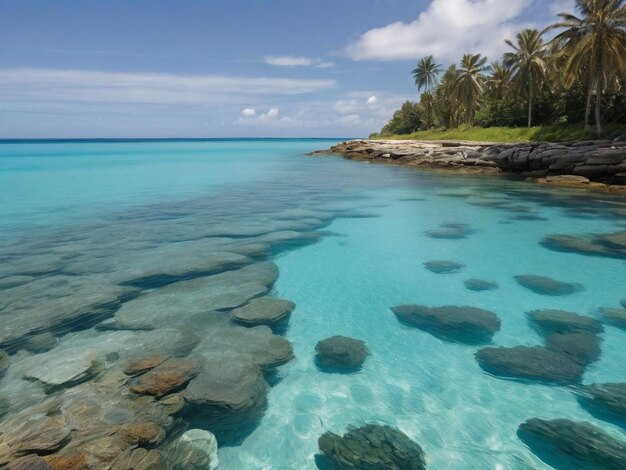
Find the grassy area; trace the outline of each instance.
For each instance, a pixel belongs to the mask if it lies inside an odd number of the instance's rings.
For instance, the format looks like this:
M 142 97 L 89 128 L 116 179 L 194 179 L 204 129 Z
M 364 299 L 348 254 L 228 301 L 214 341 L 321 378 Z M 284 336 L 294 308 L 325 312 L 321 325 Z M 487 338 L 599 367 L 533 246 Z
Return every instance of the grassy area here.
M 586 130 L 581 126 L 541 126 L 529 128 L 513 128 L 497 127 L 487 128 L 463 126 L 455 129 L 434 129 L 416 132 L 406 135 L 383 136 L 372 134 L 371 139 L 381 138 L 388 139 L 427 140 L 457 140 L 481 142 L 493 142 L 514 143 L 534 141 L 566 141 L 587 140 L 596 138 L 595 131 L 591 129 Z M 613 124 L 607 126 L 605 130 L 605 138 L 613 138 L 626 135 L 626 124 Z

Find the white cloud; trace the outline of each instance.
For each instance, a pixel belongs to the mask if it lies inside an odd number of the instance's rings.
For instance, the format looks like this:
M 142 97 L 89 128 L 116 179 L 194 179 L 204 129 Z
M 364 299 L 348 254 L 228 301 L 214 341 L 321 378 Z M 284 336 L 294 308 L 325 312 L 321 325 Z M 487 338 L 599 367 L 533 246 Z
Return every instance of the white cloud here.
M 224 102 L 228 96 L 255 95 L 293 95 L 310 93 L 333 88 L 336 84 L 335 80 L 317 79 L 301 79 L 206 75 L 183 75 L 72 70 L 37 69 L 0 69 L 0 99 L 15 101 L 44 101 L 169 104 L 202 105 Z
M 308 66 L 313 65 L 313 60 L 305 57 L 289 56 L 264 56 L 264 62 L 270 65 L 287 67 Z
M 342 124 L 347 125 L 355 125 L 360 123 L 361 122 L 361 118 L 359 114 L 350 114 L 341 117 L 337 120 Z
M 266 121 L 276 119 L 278 116 L 280 111 L 276 108 L 272 108 L 266 113 L 261 115 L 259 119 Z
M 295 56 L 267 56 L 262 60 L 266 63 L 270 65 L 284 67 L 308 67 L 313 66 L 317 68 L 327 68 L 334 67 L 335 63 L 324 61 L 318 57 L 314 59 L 305 57 Z
M 256 114 L 256 110 L 253 108 L 246 108 L 241 111 L 241 115 L 244 117 L 254 117 Z
M 426 9 L 414 21 L 393 23 L 386 26 L 369 30 L 354 42 L 347 46 L 346 52 L 353 60 L 413 60 L 428 54 L 433 54 L 438 60 L 456 62 L 463 53 L 480 52 L 489 56 L 499 55 L 506 47 L 503 41 L 511 37 L 521 28 L 520 15 L 533 5 L 533 0 L 433 0 Z
M 367 99 L 367 104 L 371 104 L 370 105 L 377 103 L 378 99 L 374 94 Z

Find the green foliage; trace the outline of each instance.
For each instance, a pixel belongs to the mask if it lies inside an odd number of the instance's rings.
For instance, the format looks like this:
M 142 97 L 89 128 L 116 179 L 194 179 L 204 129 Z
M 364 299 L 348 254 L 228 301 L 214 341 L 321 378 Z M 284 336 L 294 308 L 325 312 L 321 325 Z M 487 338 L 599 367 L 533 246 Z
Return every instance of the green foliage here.
M 480 54 L 465 54 L 458 65 L 451 65 L 440 79 L 441 67 L 432 55 L 420 59 L 412 73 L 418 90 L 425 90 L 418 103 L 405 103 L 380 133 L 385 136 L 398 135 L 406 136 L 419 130 L 423 138 L 443 133 L 435 128 L 452 129 L 465 125 L 458 133 L 467 136 L 467 129 L 473 129 L 470 134 L 490 140 L 489 136 L 509 135 L 512 141 L 535 139 L 544 140 L 551 136 L 558 141 L 567 137 L 590 138 L 595 135 L 587 129 L 589 123 L 596 123 L 596 136 L 603 134 L 602 121 L 610 123 L 606 135 L 626 121 L 626 0 L 576 0 L 576 7 L 581 17 L 566 13 L 559 14 L 560 21 L 547 29 L 561 31 L 548 44 L 544 43 L 542 31 L 527 29 L 517 34 L 515 42 L 505 41 L 512 48 L 499 60 L 487 66 L 487 59 Z M 501 129 L 533 124 L 537 126 L 525 132 Z M 497 128 L 496 132 L 476 132 L 474 125 Z
M 381 136 L 386 136 L 400 134 L 406 134 L 414 132 L 420 129 L 421 123 L 420 107 L 418 103 L 407 101 L 404 102 L 399 110 L 395 112 L 392 118 L 389 122 L 381 131 Z

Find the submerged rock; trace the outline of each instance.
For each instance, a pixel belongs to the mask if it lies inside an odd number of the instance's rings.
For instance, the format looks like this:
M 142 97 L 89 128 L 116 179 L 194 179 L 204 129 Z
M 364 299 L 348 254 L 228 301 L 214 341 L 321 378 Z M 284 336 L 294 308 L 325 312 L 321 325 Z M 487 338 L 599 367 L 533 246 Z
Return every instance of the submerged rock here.
M 531 275 L 518 275 L 513 278 L 522 286 L 540 295 L 561 296 L 573 294 L 584 290 L 582 285 L 574 283 L 561 282 L 545 276 Z
M 626 383 L 607 383 L 605 384 L 594 384 L 586 386 L 582 386 L 579 391 L 579 398 L 583 401 L 617 418 L 621 421 L 626 423 Z
M 428 332 L 434 336 L 443 340 L 474 344 L 489 342 L 495 333 L 500 330 L 500 321 L 495 313 L 474 307 L 460 306 L 445 306 L 432 308 L 420 305 L 401 305 L 391 309 L 400 321 Z
M 601 322 L 593 318 L 576 314 L 576 313 L 553 309 L 546 309 L 527 312 L 530 321 L 539 328 L 541 334 L 556 333 L 580 332 L 597 333 L 601 333 L 604 329 Z
M 156 354 L 149 356 L 130 360 L 124 367 L 124 373 L 128 375 L 133 376 L 138 375 L 156 367 L 167 360 L 168 356 Z
M 583 332 L 575 333 L 560 333 L 552 334 L 546 337 L 546 347 L 550 350 L 565 354 L 571 359 L 580 364 L 585 366 L 597 360 L 600 356 L 601 351 L 599 338 L 594 334 Z
M 5 424 L 5 429 L 0 430 L 0 466 L 30 454 L 48 454 L 57 451 L 65 446 L 70 440 L 70 427 L 62 416 L 45 417 L 34 416 L 29 419 L 23 417 L 18 421 Z
M 197 358 L 188 358 L 184 359 L 169 359 L 142 375 L 136 378 L 131 381 L 131 390 L 136 393 L 141 394 L 153 395 L 158 397 L 166 395 L 175 391 L 187 383 L 200 372 L 203 363 Z
M 424 263 L 424 266 L 430 271 L 436 274 L 447 274 L 456 273 L 462 270 L 464 266 L 463 264 L 452 261 L 435 260 Z
M 142 446 L 148 446 L 152 447 L 156 446 L 162 442 L 166 435 L 165 429 L 153 422 L 141 422 L 130 425 L 127 430 L 130 436 L 132 436 Z
M 41 353 L 46 352 L 52 349 L 56 346 L 56 338 L 51 332 L 47 332 L 35 336 L 27 340 L 25 344 L 25 349 L 31 352 L 36 353 Z
M 46 354 L 43 361 L 38 355 L 32 358 L 33 366 L 28 368 L 28 373 L 24 376 L 28 380 L 35 380 L 41 382 L 49 393 L 62 388 L 67 388 L 72 387 L 89 380 L 95 376 L 100 370 L 101 365 L 97 360 L 98 352 L 92 349 L 80 349 L 71 351 L 63 350 Z
M 335 336 L 324 339 L 318 342 L 315 348 L 317 353 L 316 362 L 320 368 L 331 370 L 338 369 L 353 370 L 357 370 L 361 367 L 368 355 L 369 351 L 364 342 L 360 340 L 341 336 Z
M 164 462 L 161 452 L 155 449 L 148 450 L 140 447 L 141 448 L 128 449 L 119 455 L 110 466 L 110 470 L 161 470 L 165 469 Z M 71 470 L 78 469 L 83 467 L 71 467 Z M 66 467 L 60 466 L 60 468 L 65 469 Z
M 318 443 L 320 451 L 337 469 L 378 469 L 401 470 L 422 470 L 426 469 L 426 464 L 423 450 L 418 444 L 412 441 L 403 433 L 386 425 L 367 424 L 363 427 L 349 429 L 343 437 L 331 432 L 327 432 L 320 437 Z
M 602 308 L 600 310 L 604 318 L 616 326 L 623 328 L 626 328 L 626 308 L 622 309 L 618 308 Z
M 465 287 L 469 290 L 475 291 L 477 292 L 493 290 L 498 289 L 499 286 L 498 283 L 479 279 L 470 279 L 465 281 Z
M 167 468 L 173 470 L 215 470 L 219 464 L 217 453 L 218 446 L 217 441 L 214 435 L 208 431 L 199 429 L 193 429 L 186 432 L 166 448 L 165 454 L 167 462 Z
M 11 462 L 6 466 L 7 470 L 56 470 L 52 466 L 48 464 L 45 460 L 38 456 L 33 454 L 19 458 Z
M 599 234 L 588 236 L 558 235 L 553 235 L 545 238 L 541 241 L 541 245 L 547 248 L 555 251 L 581 254 L 582 255 L 608 257 L 622 259 L 626 259 L 626 232 L 619 232 L 607 234 Z
M 8 354 L 4 351 L 0 349 L 0 378 L 2 378 L 9 366 L 9 358 Z
M 626 461 L 626 443 L 618 440 L 607 434 L 600 429 L 587 422 L 576 422 L 564 419 L 548 420 L 534 418 L 528 420 L 519 426 L 517 433 L 519 438 L 535 453 L 549 464 L 560 470 L 581 469 L 579 470 L 593 469 L 622 470 Z
M 426 236 L 433 238 L 440 239 L 462 239 L 466 237 L 474 232 L 469 225 L 460 223 L 458 224 L 444 224 L 440 225 L 440 228 L 431 230 L 425 232 Z
M 209 407 L 220 409 L 231 412 L 243 412 L 261 405 L 266 400 L 267 386 L 260 369 L 257 365 L 247 362 L 242 362 L 240 357 L 235 356 L 230 358 L 226 357 L 217 359 L 206 364 L 205 370 L 192 380 L 183 394 L 187 403 L 194 406 L 200 407 L 199 411 L 203 411 L 202 408 Z
M 253 299 L 244 306 L 231 311 L 231 319 L 246 326 L 267 325 L 271 326 L 285 323 L 295 307 L 294 303 L 287 300 L 271 297 L 262 297 Z
M 481 367 L 487 372 L 497 376 L 513 378 L 527 379 L 559 384 L 566 384 L 579 382 L 584 371 L 584 366 L 564 354 L 541 347 L 534 347 L 518 346 L 516 347 L 490 347 L 479 350 L 475 356 Z

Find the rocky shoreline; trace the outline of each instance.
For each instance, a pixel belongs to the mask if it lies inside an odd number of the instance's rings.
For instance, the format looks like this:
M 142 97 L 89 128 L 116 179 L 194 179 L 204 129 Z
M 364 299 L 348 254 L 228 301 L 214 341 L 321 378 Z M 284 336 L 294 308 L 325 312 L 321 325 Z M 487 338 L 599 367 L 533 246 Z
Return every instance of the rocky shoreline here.
M 310 155 L 340 155 L 347 159 L 396 164 L 405 166 L 431 169 L 452 170 L 458 173 L 487 174 L 491 175 L 508 174 L 523 176 L 532 182 L 569 187 L 591 189 L 626 194 L 626 142 L 605 140 L 562 143 L 535 143 L 503 144 L 450 141 L 431 142 L 407 140 L 352 140 L 343 142 L 328 149 L 315 152 Z

